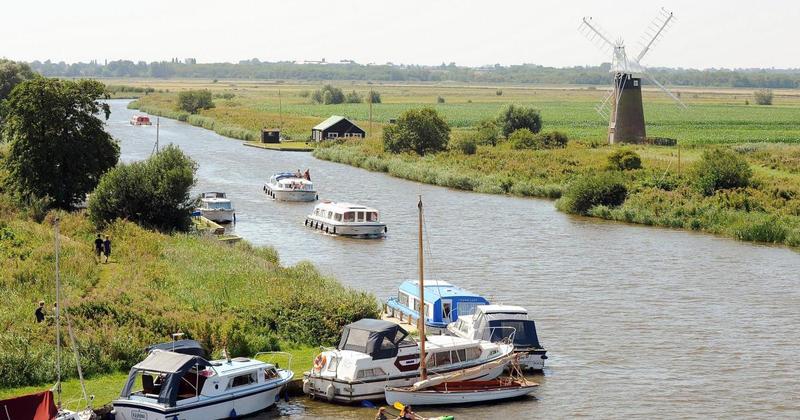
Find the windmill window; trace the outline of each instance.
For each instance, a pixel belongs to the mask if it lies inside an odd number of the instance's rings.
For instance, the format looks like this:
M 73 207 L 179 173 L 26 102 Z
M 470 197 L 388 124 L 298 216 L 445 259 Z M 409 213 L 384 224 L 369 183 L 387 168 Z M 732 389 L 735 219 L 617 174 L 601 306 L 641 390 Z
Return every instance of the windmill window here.
M 634 80 L 633 83 L 634 86 L 639 86 L 639 82 L 638 80 Z

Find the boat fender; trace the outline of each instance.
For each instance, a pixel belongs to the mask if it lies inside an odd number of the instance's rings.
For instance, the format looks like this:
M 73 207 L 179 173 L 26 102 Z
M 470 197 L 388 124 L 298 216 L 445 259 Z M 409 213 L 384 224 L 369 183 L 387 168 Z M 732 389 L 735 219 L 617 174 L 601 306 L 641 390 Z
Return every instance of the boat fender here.
M 541 359 L 543 360 L 547 360 L 548 358 L 549 357 L 545 355 L 541 355 Z
M 327 226 L 325 229 L 326 234 L 327 233 L 329 233 L 329 230 Z
M 384 233 L 388 233 L 388 228 L 386 225 L 384 228 Z
M 233 419 L 237 418 L 237 414 L 235 410 L 236 409 L 232 409 L 229 414 L 229 418 Z
M 331 384 L 329 384 L 326 390 L 326 397 L 330 403 L 330 401 L 333 401 L 335 393 L 335 389 L 333 385 Z
M 263 186 L 262 189 L 265 193 L 266 191 L 266 186 Z
M 333 232 L 331 233 L 336 234 L 336 228 L 334 225 L 333 230 Z
M 318 200 L 319 198 L 318 194 L 317 196 L 316 194 L 315 199 Z
M 308 219 L 306 219 L 305 222 L 305 226 L 308 226 Z

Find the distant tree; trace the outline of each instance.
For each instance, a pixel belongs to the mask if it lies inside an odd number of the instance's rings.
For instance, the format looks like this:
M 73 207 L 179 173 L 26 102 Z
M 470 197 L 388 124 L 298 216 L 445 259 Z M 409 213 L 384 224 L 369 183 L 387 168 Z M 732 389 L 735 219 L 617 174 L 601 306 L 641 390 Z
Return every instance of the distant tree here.
M 695 186 L 705 195 L 713 195 L 717 190 L 739 188 L 748 186 L 752 175 L 752 170 L 746 160 L 735 152 L 729 149 L 715 148 L 703 152 L 700 159 L 693 168 L 693 173 Z
M 324 100 L 323 95 L 321 90 L 316 90 L 311 95 L 311 99 L 312 103 L 321 104 L 322 104 Z
M 190 198 L 190 190 L 195 182 L 196 163 L 174 145 L 170 145 L 146 160 L 117 166 L 102 177 L 99 184 L 89 199 L 88 207 L 90 218 L 96 226 L 102 226 L 116 219 L 127 219 L 147 227 L 167 231 L 187 231 L 191 223 L 191 215 L 196 202 Z
M 535 134 L 541 130 L 542 124 L 541 116 L 539 111 L 535 109 L 512 105 L 507 106 L 498 117 L 498 124 L 501 128 L 504 137 L 508 138 L 514 131 L 522 128 L 526 128 Z
M 485 119 L 478 122 L 475 131 L 475 140 L 478 144 L 496 146 L 499 135 L 499 128 L 498 128 L 495 120 L 489 119 Z
M 440 104 L 444 104 L 445 102 L 445 98 L 441 96 L 438 96 L 437 99 L 437 103 Z
M 214 108 L 215 106 L 212 94 L 209 90 L 205 89 L 201 90 L 191 90 L 179 92 L 177 100 L 178 100 L 178 109 L 188 112 L 192 114 L 196 114 L 200 110 Z
M 354 89 L 353 91 L 347 94 L 345 98 L 345 102 L 350 103 L 360 103 L 364 100 L 363 99 Z
M 754 92 L 755 101 L 759 105 L 772 105 L 773 101 L 773 91 L 770 89 L 762 89 Z
M 379 92 L 372 90 L 370 90 L 367 96 L 367 99 L 368 103 L 373 103 L 373 104 L 377 103 L 381 103 L 381 96 Z
M 503 91 L 499 89 L 495 91 L 496 95 L 497 96 L 501 96 L 503 95 Z
M 420 109 L 409 109 L 400 115 L 396 123 L 384 128 L 383 135 L 384 149 L 392 153 L 399 153 L 412 151 L 420 155 L 446 150 L 449 139 L 450 127 L 433 108 L 422 108 Z
M 323 86 L 323 88 L 314 92 L 311 98 L 313 103 L 318 103 L 327 105 L 332 104 L 340 104 L 345 102 L 346 97 L 342 90 L 333 86 L 328 84 L 328 85 Z
M 9 143 L 8 153 L 3 162 L 8 173 L 6 184 L 19 199 L 28 200 L 48 197 L 54 206 L 61 208 L 70 208 L 85 197 L 97 184 L 100 177 L 117 163 L 119 156 L 119 146 L 104 129 L 103 123 L 96 115 L 102 111 L 107 119 L 110 114 L 109 105 L 98 100 L 106 97 L 105 87 L 101 82 L 86 80 L 74 81 L 40 78 L 36 78 L 19 83 L 5 102 L 2 141 Z
M 615 170 L 622 170 L 620 171 L 629 170 L 640 169 L 642 168 L 640 156 L 632 150 L 627 148 L 619 148 L 610 154 L 607 159 L 608 160 L 607 165 L 608 169 Z
M 34 78 L 37 75 L 31 69 L 29 65 L 24 63 L 19 63 L 4 59 L 0 59 L 0 102 L 7 98 L 15 86 L 24 81 Z

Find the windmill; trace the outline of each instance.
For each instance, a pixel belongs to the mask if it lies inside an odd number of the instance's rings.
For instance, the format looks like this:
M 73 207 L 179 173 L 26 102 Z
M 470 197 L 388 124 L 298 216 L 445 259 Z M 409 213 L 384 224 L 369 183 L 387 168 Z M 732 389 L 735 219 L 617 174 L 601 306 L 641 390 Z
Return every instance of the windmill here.
M 634 142 L 642 142 L 646 139 L 645 122 L 643 110 L 641 90 L 641 76 L 645 77 L 675 101 L 682 108 L 687 108 L 683 102 L 654 78 L 641 63 L 642 58 L 661 40 L 669 27 L 675 20 L 673 13 L 662 8 L 657 16 L 650 24 L 642 37 L 641 52 L 633 58 L 627 55 L 624 42 L 620 37 L 613 43 L 606 32 L 589 17 L 584 17 L 578 30 L 603 51 L 612 53 L 612 61 L 610 71 L 613 75 L 612 89 L 596 109 L 599 114 L 609 119 L 608 136 L 609 143 Z

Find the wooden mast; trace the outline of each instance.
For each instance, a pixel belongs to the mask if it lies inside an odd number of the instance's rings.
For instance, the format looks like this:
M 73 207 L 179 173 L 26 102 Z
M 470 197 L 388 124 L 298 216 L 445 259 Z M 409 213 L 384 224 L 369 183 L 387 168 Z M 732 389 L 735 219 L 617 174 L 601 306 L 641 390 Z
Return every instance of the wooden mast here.
M 56 391 L 57 398 L 56 405 L 60 411 L 62 401 L 61 366 L 61 346 L 60 323 L 60 313 L 61 309 L 60 298 L 60 271 L 59 267 L 60 263 L 60 246 L 59 235 L 60 237 L 59 220 L 57 216 L 54 223 L 55 257 L 55 270 L 56 292 L 55 320 L 56 322 L 56 368 L 57 372 Z
M 419 283 L 419 292 L 420 298 L 418 324 L 418 329 L 420 333 L 420 380 L 427 380 L 426 355 L 425 347 L 426 343 L 425 328 L 425 309 L 424 286 L 424 273 L 423 250 L 423 206 L 420 194 L 418 203 L 419 215 L 418 239 Z

